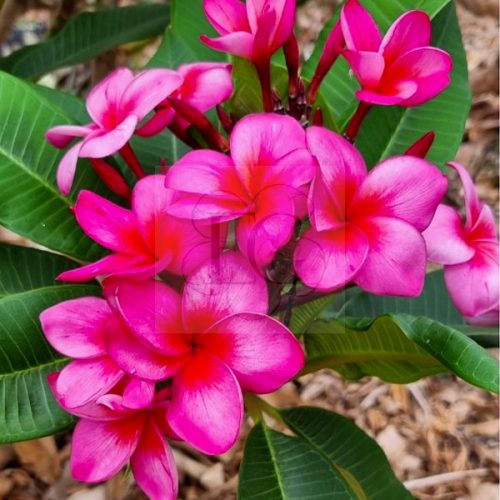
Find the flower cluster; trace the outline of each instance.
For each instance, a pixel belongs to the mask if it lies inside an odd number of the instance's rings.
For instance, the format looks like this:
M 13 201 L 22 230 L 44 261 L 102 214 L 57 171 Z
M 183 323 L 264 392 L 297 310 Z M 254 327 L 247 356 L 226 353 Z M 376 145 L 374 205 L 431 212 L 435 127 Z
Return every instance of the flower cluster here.
M 348 0 L 329 36 L 312 83 L 307 87 L 298 75 L 298 49 L 293 33 L 295 0 L 204 0 L 206 15 L 221 38 L 201 38 L 210 47 L 249 59 L 260 76 L 264 112 L 234 120 L 221 106 L 234 92 L 230 64 L 196 63 L 173 70 L 149 69 L 135 76 L 126 68 L 116 70 L 89 93 L 86 106 L 93 123 L 83 126 L 62 125 L 47 131 L 47 138 L 55 147 L 66 148 L 74 137 L 82 139 L 70 148 L 59 165 L 57 181 L 62 194 L 71 192 L 78 158 L 87 158 L 104 183 L 124 200 L 122 206 L 89 191 L 79 192 L 73 214 L 86 235 L 111 252 L 102 259 L 59 275 L 60 281 L 100 280 L 104 298 L 84 297 L 54 305 L 41 314 L 41 325 L 50 344 L 72 361 L 48 380 L 56 399 L 65 410 L 80 418 L 73 436 L 71 471 L 78 480 L 96 482 L 109 478 L 129 463 L 137 483 L 151 499 L 174 499 L 177 494 L 177 473 L 168 440 L 181 440 L 207 454 L 225 453 L 238 438 L 243 418 L 245 393 L 270 393 L 298 375 L 305 361 L 301 344 L 287 327 L 289 311 L 298 295 L 328 293 L 354 284 L 373 294 L 415 297 L 422 292 L 428 259 L 445 265 L 445 280 L 455 305 L 472 321 L 489 322 L 498 305 L 498 245 L 492 213 L 479 200 L 470 179 L 461 165 L 453 164 L 464 184 L 467 214 L 465 225 L 453 209 L 440 204 L 448 186 L 446 176 L 425 158 L 434 138 L 430 132 L 400 155 L 386 159 L 370 171 L 353 142 L 362 121 L 373 105 L 417 106 L 437 96 L 450 82 L 451 58 L 442 50 L 430 47 L 430 19 L 421 11 L 411 11 L 397 19 L 383 39 L 374 21 L 357 0 Z M 361 104 L 343 136 L 326 129 L 312 109 L 321 83 L 339 55 L 347 59 L 362 88 L 355 93 Z M 194 149 L 159 173 L 147 176 L 130 143 L 133 136 L 150 137 L 167 129 Z M 283 47 L 290 77 L 287 108 L 271 88 L 270 56 Z M 138 179 L 131 188 L 114 162 L 104 159 L 118 152 Z M 215 107 L 226 135 L 203 114 Z

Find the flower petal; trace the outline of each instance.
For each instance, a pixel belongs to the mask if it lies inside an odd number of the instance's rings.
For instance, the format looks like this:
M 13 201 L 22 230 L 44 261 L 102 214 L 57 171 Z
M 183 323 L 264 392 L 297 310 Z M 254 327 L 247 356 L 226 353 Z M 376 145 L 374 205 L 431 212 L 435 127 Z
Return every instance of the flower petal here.
M 224 35 L 238 31 L 250 31 L 247 16 L 245 4 L 238 0 L 204 0 L 203 3 L 205 14 L 209 21 L 219 34 Z
M 379 85 L 376 90 L 359 90 L 355 92 L 356 97 L 361 101 L 371 104 L 387 106 L 398 105 L 404 102 L 416 93 L 418 89 L 418 85 L 413 81 L 400 81 L 396 82 L 392 82 L 390 86 L 385 86 Z
M 370 89 L 375 91 L 381 79 L 384 72 L 385 66 L 384 57 L 379 53 L 362 51 L 346 50 L 342 52 L 342 54 L 348 62 L 355 75 L 363 89 Z
M 46 140 L 56 147 L 60 149 L 66 148 L 74 138 L 79 137 L 84 137 L 91 133 L 93 129 L 89 126 L 61 125 L 63 126 L 59 126 L 53 127 L 46 132 L 45 136 Z
M 161 108 L 157 108 L 154 115 L 135 131 L 135 134 L 141 137 L 150 137 L 158 134 L 162 131 L 169 125 L 176 114 L 174 110 L 169 106 L 162 106 Z
M 457 162 L 450 162 L 448 165 L 452 168 L 459 174 L 463 189 L 466 213 L 466 228 L 471 229 L 475 224 L 481 212 L 482 204 L 480 200 L 474 183 L 467 169 Z
M 126 386 L 123 392 L 122 402 L 124 407 L 134 410 L 148 408 L 153 402 L 155 394 L 155 385 L 153 382 L 135 377 L 131 377 Z
M 382 40 L 379 30 L 374 20 L 370 14 L 361 4 L 358 0 L 348 0 L 342 9 L 340 18 L 342 29 L 346 43 L 348 49 L 359 51 L 378 51 Z
M 177 471 L 173 454 L 164 437 L 160 432 L 156 425 L 150 423 L 144 426 L 139 443 L 130 460 L 131 468 L 135 479 L 138 485 L 151 500 L 172 500 L 177 498 L 178 490 L 178 482 Z
M 107 324 L 114 315 L 105 300 L 95 297 L 84 297 L 61 302 L 43 311 L 40 316 L 40 321 L 45 335 L 50 344 L 63 355 L 75 358 L 87 358 L 105 355 L 105 347 L 104 338 Z M 89 311 L 93 312 L 89 316 Z
M 301 280 L 309 287 L 321 290 L 334 290 L 343 286 L 354 278 L 366 259 L 368 252 L 368 243 L 364 234 L 351 224 L 345 226 L 321 232 L 317 232 L 313 229 L 308 230 L 300 239 L 294 254 L 294 267 Z
M 137 416 L 111 422 L 100 422 L 83 419 L 78 422 L 73 433 L 71 459 L 70 464 L 72 476 L 79 481 L 92 482 L 100 482 L 108 479 L 120 471 L 129 460 L 139 441 L 144 421 L 142 414 Z
M 367 237 L 370 247 L 367 257 L 360 270 L 354 278 L 355 283 L 368 292 L 383 295 L 392 295 L 410 297 L 418 296 L 423 289 L 426 265 L 426 254 L 425 243 L 420 233 L 411 225 L 399 219 L 384 217 L 371 217 L 361 221 L 357 221 L 356 225 Z
M 250 60 L 252 59 L 253 49 L 253 36 L 249 33 L 241 31 L 237 31 L 217 38 L 210 38 L 204 35 L 200 36 L 200 40 L 209 47 L 217 51 L 224 52 Z
M 242 313 L 228 317 L 213 325 L 211 329 L 199 338 L 207 353 L 209 352 L 223 360 L 235 374 L 243 390 L 247 390 L 256 393 L 267 393 L 275 391 L 299 373 L 304 363 L 304 355 L 301 345 L 289 330 L 280 322 L 264 314 Z
M 193 356 L 190 360 L 174 378 L 172 385 L 172 399 L 168 411 L 168 422 L 176 434 L 182 439 L 201 451 L 208 454 L 220 454 L 226 452 L 236 441 L 240 431 L 243 415 L 243 400 L 241 390 L 235 375 L 222 361 L 210 355 L 198 354 Z
M 423 159 L 407 156 L 399 156 L 387 159 L 371 170 L 368 176 L 357 193 L 350 211 L 352 218 L 378 216 L 399 218 L 411 224 L 421 231 L 429 225 L 437 207 L 447 189 L 447 180 L 437 167 Z
M 440 204 L 437 209 L 434 217 L 429 226 L 422 234 L 425 240 L 427 248 L 428 259 L 433 262 L 440 264 L 457 264 L 470 260 L 476 251 L 467 243 L 462 222 L 458 213 L 452 208 L 446 205 Z
M 73 183 L 76 171 L 77 163 L 82 147 L 82 142 L 78 142 L 67 151 L 59 163 L 56 176 L 57 185 L 61 193 L 66 196 L 70 193 Z

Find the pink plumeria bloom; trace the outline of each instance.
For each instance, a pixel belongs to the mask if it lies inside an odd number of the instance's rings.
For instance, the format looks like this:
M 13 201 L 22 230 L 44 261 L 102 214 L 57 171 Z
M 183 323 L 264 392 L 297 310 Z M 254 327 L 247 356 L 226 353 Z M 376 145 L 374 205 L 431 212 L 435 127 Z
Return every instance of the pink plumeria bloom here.
M 312 228 L 305 233 L 298 243 L 294 257 L 294 263 L 297 273 L 306 285 L 322 290 L 335 290 L 352 281 L 369 292 L 385 295 L 416 296 L 422 292 L 426 263 L 425 243 L 421 233 L 429 224 L 447 186 L 447 179 L 436 167 L 425 160 L 409 156 L 395 157 L 385 160 L 368 173 L 363 158 L 356 148 L 340 136 L 323 128 L 313 127 L 307 130 L 308 147 L 318 161 L 317 174 L 311 186 L 309 200 L 309 212 Z
M 225 52 L 256 62 L 269 61 L 272 54 L 278 50 L 284 44 L 291 34 L 294 26 L 296 5 L 295 0 L 247 0 L 246 4 L 238 0 L 204 0 L 204 7 L 207 18 L 221 37 L 212 39 L 202 35 L 201 40 L 214 50 Z
M 79 481 L 96 483 L 105 481 L 115 475 L 128 463 L 139 487 L 153 500 L 176 500 L 178 491 L 178 480 L 174 457 L 165 437 L 173 439 L 177 438 L 168 425 L 166 417 L 168 405 L 169 389 L 164 389 L 155 395 L 155 391 L 142 392 L 139 382 L 135 388 L 134 400 L 119 386 L 114 388 L 112 393 L 106 395 L 79 408 L 68 408 L 58 397 L 58 392 L 54 391 L 56 398 L 67 411 L 81 418 L 73 431 L 70 464 L 72 476 Z M 60 379 L 60 373 L 54 373 L 49 376 L 49 385 L 54 389 Z
M 74 208 L 76 219 L 86 234 L 99 244 L 114 252 L 100 260 L 77 269 L 64 272 L 57 278 L 64 281 L 86 281 L 97 276 L 124 275 L 132 276 L 137 279 L 151 277 L 165 270 L 178 275 L 185 275 L 190 273 L 205 260 L 221 250 L 225 243 L 227 228 L 223 225 L 212 226 L 206 225 L 198 227 L 191 222 L 183 221 L 169 215 L 166 211 L 172 195 L 164 187 L 165 178 L 161 175 L 152 175 L 141 180 L 135 185 L 132 195 L 132 206 L 131 210 L 119 206 L 89 191 L 81 190 Z
M 437 96 L 449 85 L 452 62 L 450 55 L 443 50 L 431 47 L 431 23 L 427 14 L 421 11 L 413 10 L 405 13 L 396 20 L 383 38 L 373 18 L 362 6 L 358 0 L 348 0 L 341 12 L 341 25 L 347 49 L 343 54 L 351 66 L 362 88 L 355 93 L 358 99 L 367 103 L 385 105 L 418 106 Z
M 141 387 L 143 391 L 154 391 L 154 381 L 168 378 L 172 372 L 163 356 L 150 348 L 133 335 L 111 303 L 98 297 L 83 297 L 62 302 L 43 311 L 40 317 L 42 328 L 48 341 L 59 353 L 74 359 L 60 373 L 54 388 L 62 405 L 66 408 L 73 408 L 81 406 L 103 395 L 119 382 L 129 380 L 132 390 L 137 384 L 136 376 L 142 378 Z M 123 347 L 133 354 L 132 366 L 129 359 L 121 355 Z M 131 379 L 127 372 L 135 377 Z
M 83 139 L 71 147 L 60 162 L 57 173 L 57 183 L 61 192 L 66 195 L 70 192 L 74 179 L 78 157 L 87 158 L 101 158 L 114 154 L 127 144 L 133 135 L 139 122 L 169 95 L 181 85 L 183 77 L 171 70 L 163 69 L 152 69 L 143 71 L 135 76 L 128 68 L 119 68 L 93 88 L 86 100 L 87 110 L 93 122 L 84 126 L 63 125 L 52 128 L 46 134 L 47 141 L 59 148 L 66 148 L 75 137 Z
M 298 122 L 290 117 L 273 114 L 257 114 L 247 116 L 238 122 L 230 136 L 230 157 L 217 152 L 202 150 L 190 152 L 171 167 L 167 174 L 166 186 L 175 192 L 168 210 L 172 215 L 187 219 L 203 221 L 227 221 L 238 219 L 236 238 L 240 249 L 257 267 L 264 267 L 272 261 L 277 250 L 289 241 L 293 233 L 295 219 L 301 215 L 297 209 L 304 195 L 303 186 L 310 182 L 314 171 L 312 158 L 306 147 L 305 132 Z
M 449 163 L 459 174 L 463 185 L 465 199 L 466 217 L 464 223 L 453 208 L 442 204 L 438 206 L 435 216 L 430 225 L 423 234 L 427 244 L 429 260 L 444 265 L 444 279 L 452 300 L 458 309 L 470 322 L 482 324 L 498 324 L 499 297 L 499 246 L 495 218 L 490 208 L 480 201 L 471 177 L 465 168 L 457 163 Z
M 140 339 L 171 360 L 169 364 L 175 371 L 172 377 L 172 394 L 167 416 L 169 424 L 177 436 L 205 453 L 216 454 L 225 452 L 234 444 L 239 434 L 243 416 L 243 391 L 258 393 L 272 392 L 297 375 L 304 363 L 304 356 L 300 343 L 284 325 L 267 315 L 268 297 L 266 283 L 241 254 L 229 252 L 204 265 L 187 280 L 182 297 L 164 283 L 153 280 L 141 283 L 125 282 L 116 288 L 116 302 L 129 326 Z
M 183 84 L 170 95 L 181 100 L 202 112 L 206 112 L 227 100 L 233 92 L 233 83 L 231 75 L 231 65 L 226 63 L 195 63 L 180 66 L 177 71 L 183 78 Z M 173 110 L 168 101 L 164 100 L 157 106 L 155 115 L 137 130 L 137 135 L 148 137 L 159 133 L 173 121 L 177 129 L 184 130 L 188 128 L 190 124 Z

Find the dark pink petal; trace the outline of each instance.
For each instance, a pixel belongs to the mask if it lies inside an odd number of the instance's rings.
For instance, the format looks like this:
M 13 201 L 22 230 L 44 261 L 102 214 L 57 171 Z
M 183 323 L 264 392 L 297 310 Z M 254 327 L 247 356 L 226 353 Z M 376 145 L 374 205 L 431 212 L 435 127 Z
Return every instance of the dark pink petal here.
M 141 137 L 150 137 L 160 133 L 162 131 L 170 124 L 175 115 L 175 111 L 171 107 L 167 106 L 163 106 L 160 108 L 158 108 L 154 115 L 139 128 L 135 132 L 135 134 Z
M 141 120 L 173 92 L 180 87 L 183 81 L 183 77 L 173 70 L 165 69 L 148 69 L 137 74 L 127 87 L 123 94 L 119 104 L 119 109 L 122 119 L 130 115 L 136 116 L 138 121 Z
M 124 390 L 122 401 L 124 407 L 134 410 L 139 409 L 148 408 L 153 402 L 155 394 L 155 383 L 150 381 L 140 379 L 136 377 L 132 377 L 128 382 Z
M 209 47 L 217 51 L 224 52 L 250 60 L 252 58 L 253 50 L 253 36 L 249 33 L 241 31 L 237 31 L 217 38 L 210 38 L 204 35 L 200 36 L 200 40 Z
M 140 254 L 144 252 L 144 246 L 137 227 L 136 221 L 131 211 L 121 207 L 90 191 L 83 190 L 79 194 L 75 207 L 75 215 L 78 222 L 86 234 L 95 241 L 106 248 L 122 253 L 135 254 Z
M 363 89 L 371 89 L 375 92 L 384 72 L 385 66 L 384 58 L 380 53 L 363 51 L 345 50 L 342 54 L 346 59 Z
M 304 355 L 301 345 L 289 330 L 280 322 L 264 314 L 241 313 L 226 318 L 217 323 L 199 339 L 204 349 L 223 360 L 235 374 L 243 390 L 259 393 L 267 393 L 275 391 L 299 373 L 304 363 Z
M 45 135 L 46 140 L 56 147 L 60 149 L 66 148 L 74 138 L 79 137 L 83 137 L 87 136 L 92 131 L 92 127 L 87 126 L 63 125 L 54 127 L 48 130 Z
M 133 135 L 139 119 L 134 115 L 130 115 L 115 127 L 109 130 L 102 130 L 99 134 L 95 133 L 86 137 L 83 141 L 80 153 L 80 157 L 102 158 L 113 154 L 117 152 L 130 140 Z
M 464 263 L 450 266 L 445 266 L 444 275 L 445 282 L 451 297 L 458 310 L 466 317 L 474 317 L 485 313 L 498 306 L 499 298 L 499 249 L 497 241 L 487 241 L 476 245 L 476 252 L 473 258 Z
M 318 168 L 318 173 L 312 183 L 310 189 L 308 199 L 308 210 L 311 223 L 316 231 L 323 231 L 344 225 L 346 208 L 345 206 L 337 207 L 337 206 Z
M 162 282 L 153 280 L 148 280 L 143 282 L 124 282 L 118 286 L 115 293 L 116 302 L 120 312 L 128 325 L 137 337 L 145 342 L 152 348 L 156 349 L 165 355 L 172 356 L 179 356 L 190 350 L 190 346 L 186 342 L 184 337 L 181 316 L 181 298 L 177 292 Z
M 387 159 L 372 169 L 356 195 L 350 213 L 350 218 L 378 216 L 399 218 L 411 224 L 421 231 L 428 226 L 438 205 L 446 191 L 448 183 L 446 177 L 432 164 L 423 159 L 407 156 L 400 156 Z
M 245 5 L 244 3 L 238 0 L 203 0 L 203 3 L 205 14 L 212 25 L 222 36 L 237 31 L 251 31 L 248 23 Z
M 458 213 L 452 208 L 446 205 L 440 204 L 437 209 L 434 217 L 429 226 L 422 234 L 426 243 L 428 259 L 433 262 L 440 264 L 457 264 L 470 260 L 476 251 L 467 243 L 462 222 Z
M 283 0 L 285 1 L 275 2 L 277 15 L 278 24 L 274 34 L 273 52 L 282 46 L 292 34 L 295 22 L 296 4 L 296 0 Z
M 318 210 L 324 211 L 320 205 L 330 193 L 331 202 L 335 208 L 335 214 L 331 214 L 334 220 L 345 220 L 345 213 L 359 187 L 367 175 L 367 170 L 363 157 L 355 147 L 342 137 L 322 127 L 312 127 L 307 130 L 307 142 L 309 149 L 318 161 L 320 171 L 325 183 L 315 182 L 315 188 L 311 193 L 313 203 Z
M 274 41 L 274 36 L 278 22 L 276 11 L 267 6 L 259 17 L 258 22 L 257 29 L 254 36 L 252 60 L 257 63 L 263 61 L 268 61 L 276 49 L 280 48 L 275 46 Z
M 164 437 L 155 424 L 149 422 L 144 426 L 139 443 L 135 451 L 131 456 L 130 463 L 133 475 L 138 485 L 151 500 L 176 500 L 178 492 L 178 482 L 177 471 L 173 454 Z
M 342 287 L 353 279 L 364 263 L 368 253 L 368 242 L 364 234 L 352 225 L 345 226 L 321 232 L 317 232 L 313 229 L 308 230 L 300 239 L 294 254 L 294 267 L 301 280 L 311 288 L 322 290 L 333 290 Z
M 387 65 L 389 65 L 401 56 L 413 49 L 430 45 L 431 41 L 431 22 L 429 17 L 425 12 L 417 10 L 413 10 L 404 13 L 393 23 L 385 35 L 380 46 L 380 50 L 383 55 Z
M 225 363 L 219 359 L 210 355 L 200 353 L 194 356 L 173 379 L 172 388 L 172 399 L 168 411 L 168 421 L 173 430 L 179 437 L 206 454 L 220 454 L 226 452 L 236 441 L 240 431 L 243 415 L 243 399 L 240 387 L 235 376 Z
M 62 302 L 43 311 L 40 316 L 40 321 L 45 335 L 50 344 L 63 355 L 75 358 L 87 358 L 99 356 L 105 354 L 104 336 L 106 331 L 106 326 L 113 314 L 105 300 L 95 297 L 83 297 Z
M 268 295 L 266 283 L 263 278 L 249 263 L 247 259 L 237 252 L 230 251 L 223 254 L 200 267 L 194 274 L 190 276 L 185 286 L 182 303 L 184 325 L 187 331 L 194 333 L 200 333 L 205 331 L 216 322 L 230 315 L 242 312 L 266 313 L 268 308 Z
M 67 151 L 60 162 L 57 170 L 56 179 L 57 185 L 61 193 L 66 196 L 70 193 L 73 183 L 76 171 L 77 163 L 82 146 L 82 142 L 78 142 Z
M 100 422 L 83 419 L 78 422 L 73 433 L 71 459 L 70 464 L 72 476 L 79 481 L 92 482 L 100 482 L 108 479 L 120 471 L 129 460 L 138 445 L 144 423 L 144 415 L 137 416 L 111 422 Z
M 412 297 L 417 296 L 421 293 L 424 283 L 426 264 L 426 252 L 425 243 L 421 235 L 414 227 L 400 219 L 384 217 L 372 217 L 356 222 L 357 227 L 364 233 L 368 240 L 370 248 L 363 265 L 353 281 L 368 292 L 383 295 L 391 295 Z
M 379 30 L 374 20 L 367 10 L 365 10 L 358 0 L 349 0 L 342 9 L 341 14 L 341 23 L 342 29 L 346 43 L 348 49 L 359 51 L 378 51 L 382 40 Z
M 406 99 L 400 104 L 403 106 L 412 107 L 419 106 L 434 98 L 448 87 L 451 82 L 451 78 L 450 71 L 446 70 L 440 73 L 422 78 L 415 81 L 417 85 L 417 91 Z
M 462 183 L 465 203 L 466 215 L 466 228 L 471 229 L 475 224 L 481 212 L 482 204 L 480 200 L 474 183 L 467 169 L 457 162 L 451 162 L 447 165 L 456 170 L 460 177 Z
M 297 190 L 287 189 L 278 185 L 265 188 L 256 196 L 254 211 L 242 217 L 238 222 L 236 228 L 236 238 L 240 251 L 248 258 L 250 263 L 258 268 L 262 268 L 271 263 L 277 251 L 289 241 L 292 236 L 296 219 L 293 194 Z
M 392 83 L 390 87 L 381 87 L 379 84 L 379 88 L 375 90 L 359 90 L 355 92 L 356 97 L 361 101 L 371 104 L 388 106 L 397 105 L 403 103 L 417 92 L 419 86 L 413 81 L 400 81 Z
M 112 360 L 107 357 L 101 357 L 92 359 L 78 360 L 73 361 L 69 364 L 61 371 L 56 384 L 56 390 L 62 405 L 66 408 L 73 408 L 81 406 L 104 394 L 110 389 L 122 378 L 124 373 Z
M 273 187 L 280 184 L 285 187 L 290 187 L 295 191 L 312 181 L 316 168 L 316 163 L 310 152 L 305 148 L 301 148 L 290 152 L 277 161 L 275 164 L 269 167 L 262 177 L 262 187 L 264 190 L 266 186 Z

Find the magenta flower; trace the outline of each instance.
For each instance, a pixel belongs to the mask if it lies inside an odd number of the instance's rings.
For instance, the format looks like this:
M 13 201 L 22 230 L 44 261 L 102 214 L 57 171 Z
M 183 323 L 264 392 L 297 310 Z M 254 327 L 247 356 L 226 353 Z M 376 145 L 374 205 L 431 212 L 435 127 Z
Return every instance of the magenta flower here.
M 395 157 L 385 160 L 368 173 L 363 158 L 356 148 L 340 136 L 323 128 L 313 127 L 307 130 L 307 140 L 309 148 L 318 162 L 317 174 L 311 186 L 309 198 L 309 212 L 312 228 L 305 233 L 298 243 L 294 257 L 294 264 L 298 276 L 310 287 L 322 290 L 335 290 L 352 281 L 369 292 L 384 295 L 416 296 L 421 292 L 424 281 L 426 262 L 425 243 L 421 233 L 429 224 L 447 186 L 446 178 L 437 168 L 423 159 L 407 156 Z
M 204 43 L 215 50 L 229 53 L 256 62 L 269 61 L 271 56 L 284 44 L 291 34 L 294 26 L 296 4 L 295 0 L 247 0 L 246 4 L 238 0 L 204 0 L 205 15 L 221 37 L 212 39 L 202 35 L 201 39 Z
M 192 106 L 201 112 L 205 112 L 227 100 L 233 92 L 233 83 L 231 75 L 231 65 L 226 63 L 195 63 L 180 66 L 177 71 L 183 78 L 183 84 L 170 95 Z M 159 133 L 172 122 L 176 130 L 186 130 L 190 124 L 175 112 L 166 99 L 157 106 L 155 115 L 136 131 L 137 135 L 148 137 Z
M 243 416 L 243 391 L 266 393 L 276 390 L 298 373 L 304 364 L 304 355 L 300 344 L 284 325 L 267 315 L 268 295 L 265 281 L 240 254 L 229 252 L 209 263 L 205 264 L 188 279 L 182 297 L 164 283 L 156 281 L 122 283 L 116 290 L 116 302 L 129 326 L 139 338 L 164 356 L 170 356 L 170 365 L 175 372 L 172 376 L 172 394 L 167 416 L 169 424 L 177 436 L 204 452 L 211 454 L 223 453 L 233 445 L 239 434 Z M 128 356 L 133 360 L 131 351 Z
M 450 207 L 440 204 L 430 225 L 423 234 L 427 244 L 429 260 L 444 265 L 444 277 L 447 288 L 456 307 L 470 322 L 484 324 L 498 324 L 499 297 L 499 246 L 495 218 L 490 208 L 480 201 L 472 180 L 466 169 L 458 163 L 449 164 L 459 173 L 464 191 L 466 215 L 464 223 L 458 213 Z
M 82 126 L 64 125 L 51 128 L 46 134 L 47 141 L 59 148 L 66 148 L 75 137 L 83 139 L 71 147 L 60 162 L 57 173 L 57 183 L 61 192 L 66 195 L 70 192 L 75 174 L 78 157 L 89 158 L 101 158 L 114 154 L 126 145 L 133 135 L 139 122 L 169 95 L 181 85 L 182 77 L 172 70 L 162 69 L 145 70 L 135 76 L 128 68 L 119 68 L 93 88 L 87 98 L 86 104 L 87 110 L 93 121 L 91 124 Z
M 311 180 L 313 173 L 313 160 L 306 148 L 305 132 L 298 122 L 290 117 L 273 114 L 256 114 L 247 116 L 238 122 L 230 137 L 230 157 L 213 151 L 203 150 L 190 152 L 173 165 L 167 173 L 166 186 L 175 192 L 167 211 L 174 216 L 192 220 L 221 222 L 239 219 L 236 230 L 236 236 L 239 248 L 253 263 L 262 268 L 272 261 L 277 250 L 289 241 L 292 235 L 296 218 L 300 216 L 296 208 L 304 194 L 302 187 Z
M 86 281 L 101 275 L 128 275 L 137 278 L 147 278 L 166 270 L 178 275 L 187 275 L 204 261 L 224 247 L 227 227 L 206 225 L 198 227 L 193 223 L 179 220 L 167 214 L 167 208 L 170 202 L 171 194 L 164 187 L 164 175 L 153 175 L 140 180 L 134 188 L 132 196 L 132 210 L 125 209 L 89 191 L 80 191 L 74 210 L 77 221 L 88 236 L 101 245 L 114 252 L 100 260 L 77 269 L 64 272 L 57 278 L 64 281 Z
M 81 418 L 73 431 L 70 464 L 72 476 L 79 481 L 95 483 L 105 481 L 119 472 L 128 462 L 138 486 L 153 500 L 176 500 L 178 491 L 178 480 L 174 457 L 165 437 L 177 439 L 166 422 L 169 390 L 165 389 L 155 395 L 154 391 L 142 392 L 139 381 L 135 389 L 135 400 L 119 386 L 115 387 L 112 392 L 79 408 L 67 408 L 61 400 L 57 400 L 67 411 Z M 54 373 L 49 376 L 49 384 L 52 388 L 59 383 L 60 373 Z M 55 391 L 56 399 L 59 394 Z
M 341 25 L 347 49 L 343 53 L 361 85 L 361 89 L 356 92 L 357 98 L 369 104 L 412 106 L 420 105 L 435 97 L 449 85 L 452 59 L 445 51 L 429 46 L 431 42 L 431 23 L 427 14 L 417 10 L 407 12 L 398 18 L 389 29 L 383 39 L 375 22 L 371 16 L 362 6 L 358 0 L 348 0 L 341 12 Z

